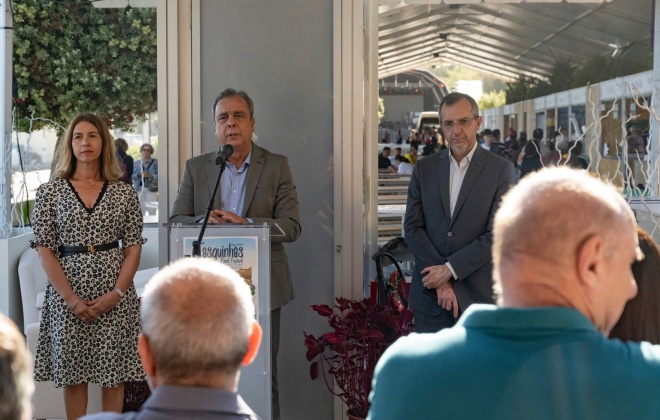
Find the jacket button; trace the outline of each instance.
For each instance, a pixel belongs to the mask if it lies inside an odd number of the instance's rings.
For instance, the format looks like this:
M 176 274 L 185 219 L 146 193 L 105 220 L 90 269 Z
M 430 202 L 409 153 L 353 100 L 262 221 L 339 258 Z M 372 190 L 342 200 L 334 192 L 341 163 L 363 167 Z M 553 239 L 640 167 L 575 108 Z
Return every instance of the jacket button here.
M 453 234 L 451 231 L 447 233 L 448 238 L 449 237 L 452 237 L 453 235 Z

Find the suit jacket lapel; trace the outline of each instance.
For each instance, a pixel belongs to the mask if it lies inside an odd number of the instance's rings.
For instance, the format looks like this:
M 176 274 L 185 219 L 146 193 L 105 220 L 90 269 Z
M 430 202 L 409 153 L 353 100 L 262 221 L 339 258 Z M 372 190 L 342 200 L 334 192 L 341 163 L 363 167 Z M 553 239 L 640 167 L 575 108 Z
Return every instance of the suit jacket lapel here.
M 462 207 L 471 189 L 478 177 L 484 166 L 484 161 L 486 157 L 486 153 L 491 153 L 478 145 L 473 156 L 472 160 L 469 165 L 460 190 L 451 220 L 450 227 L 454 222 Z
M 252 142 L 252 153 L 250 162 L 250 166 L 248 170 L 248 175 L 243 207 L 246 217 L 251 202 L 254 196 L 259 179 L 264 166 L 265 158 L 263 149 Z
M 439 180 L 441 199 L 444 210 L 447 217 L 450 217 L 450 184 L 449 186 L 450 178 L 450 166 L 449 154 L 448 154 L 449 149 L 446 149 L 447 153 L 443 153 L 440 155 L 438 176 L 439 174 Z

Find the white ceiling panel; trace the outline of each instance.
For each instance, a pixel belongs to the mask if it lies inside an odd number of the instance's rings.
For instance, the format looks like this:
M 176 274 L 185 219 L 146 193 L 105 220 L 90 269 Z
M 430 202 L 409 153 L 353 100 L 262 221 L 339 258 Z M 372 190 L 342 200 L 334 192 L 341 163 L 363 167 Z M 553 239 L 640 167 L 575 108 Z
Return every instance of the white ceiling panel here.
M 557 59 L 567 59 L 577 64 L 596 56 L 610 56 L 614 54 L 629 54 L 632 61 L 651 51 L 652 32 L 653 0 L 616 0 L 601 2 L 579 0 L 556 2 L 526 0 L 520 1 L 490 0 L 447 0 L 430 4 L 428 0 L 406 0 L 406 4 L 398 3 L 397 8 L 381 6 L 379 16 L 379 76 L 411 69 L 422 64 L 474 63 L 471 67 L 513 79 L 521 74 L 545 78 Z

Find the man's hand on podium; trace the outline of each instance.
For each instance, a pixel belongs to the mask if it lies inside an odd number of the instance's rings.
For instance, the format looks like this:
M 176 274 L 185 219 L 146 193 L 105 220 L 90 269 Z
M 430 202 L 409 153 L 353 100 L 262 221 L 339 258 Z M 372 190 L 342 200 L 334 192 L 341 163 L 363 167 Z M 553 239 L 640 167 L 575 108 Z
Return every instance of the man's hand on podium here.
M 246 219 L 241 217 L 234 213 L 228 211 L 218 210 L 212 210 L 209 219 L 209 224 L 220 224 L 224 223 L 241 224 L 246 224 L 250 222 Z

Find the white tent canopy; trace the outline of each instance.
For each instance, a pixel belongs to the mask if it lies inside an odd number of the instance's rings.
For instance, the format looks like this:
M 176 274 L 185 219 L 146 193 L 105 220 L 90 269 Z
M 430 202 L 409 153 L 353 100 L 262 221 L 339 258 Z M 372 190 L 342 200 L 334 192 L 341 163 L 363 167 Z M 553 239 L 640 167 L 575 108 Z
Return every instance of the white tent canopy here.
M 588 2 L 577 0 L 559 2 L 555 1 L 465 0 L 411 0 L 401 1 L 379 0 L 379 78 L 424 65 L 458 64 L 511 79 L 517 78 L 521 74 L 544 78 L 559 57 L 578 64 L 597 55 L 621 55 L 630 60 L 645 59 L 644 55 L 651 51 L 653 23 L 653 0 L 615 0 L 603 2 Z

